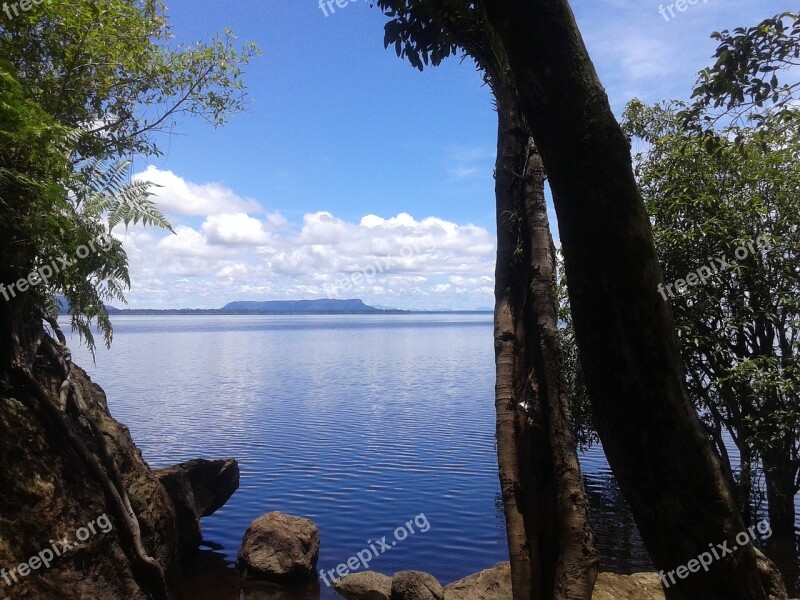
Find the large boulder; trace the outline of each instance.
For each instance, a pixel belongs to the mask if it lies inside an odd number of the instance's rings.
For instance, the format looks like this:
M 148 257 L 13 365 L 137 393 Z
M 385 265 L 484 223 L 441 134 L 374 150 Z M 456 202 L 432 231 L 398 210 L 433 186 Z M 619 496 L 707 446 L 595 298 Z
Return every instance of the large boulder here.
M 333 586 L 337 593 L 344 597 L 347 600 L 390 600 L 392 589 L 392 578 L 382 574 L 372 571 L 365 571 L 347 575 L 334 581 Z
M 247 528 L 238 557 L 240 567 L 249 576 L 277 583 L 286 583 L 308 581 L 316 581 L 316 566 L 319 554 L 320 540 L 319 530 L 312 522 L 306 519 L 277 512 L 271 512 L 257 519 Z
M 430 574 L 418 571 L 402 571 L 395 574 L 392 579 L 391 600 L 444 600 L 444 590 L 436 578 Z
M 510 563 L 506 562 L 498 564 L 493 567 L 454 582 L 444 587 L 444 594 L 445 600 L 512 600 Z
M 237 461 L 231 458 L 211 460 L 196 459 L 154 472 L 169 494 L 175 507 L 178 521 L 178 544 L 181 557 L 188 557 L 196 552 L 202 541 L 202 534 L 200 519 L 211 515 L 224 505 L 238 488 L 240 475 Z
M 105 499 L 104 490 L 94 475 L 74 452 L 70 451 L 52 425 L 37 418 L 22 401 L 32 393 L 0 377 L 0 534 L 0 565 L 10 570 L 25 561 L 36 568 L 10 586 L 0 578 L 0 598 L 34 598 L 38 600 L 60 600 L 67 598 L 102 600 L 145 600 L 151 596 L 141 588 L 141 579 L 132 572 L 121 527 Z M 83 371 L 75 367 L 74 379 L 81 390 L 88 412 L 99 427 L 118 465 L 134 511 L 140 523 L 144 549 L 169 573 L 176 562 L 176 519 L 174 507 L 167 493 L 144 461 L 127 428 L 110 416 L 105 394 Z M 85 426 L 73 429 L 100 463 L 104 460 L 94 437 Z M 54 402 L 58 401 L 59 381 L 43 371 L 36 376 Z M 46 565 L 38 556 L 47 558 L 51 539 L 62 552 Z M 74 544 L 81 529 L 90 536 L 79 546 Z M 60 541 L 63 537 L 72 547 L 67 549 Z

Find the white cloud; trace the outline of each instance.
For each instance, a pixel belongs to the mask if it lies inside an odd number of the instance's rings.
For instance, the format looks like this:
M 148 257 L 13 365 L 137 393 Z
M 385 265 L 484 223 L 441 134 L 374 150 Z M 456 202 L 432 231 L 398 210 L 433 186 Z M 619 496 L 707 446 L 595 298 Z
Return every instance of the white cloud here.
M 228 213 L 247 212 L 262 212 L 262 207 L 257 201 L 240 197 L 230 189 L 217 183 L 194 184 L 168 170 L 161 170 L 150 164 L 143 172 L 136 174 L 133 178 L 149 181 L 159 186 L 153 188 L 154 200 L 160 210 L 166 213 L 190 216 L 204 216 Z
M 300 222 L 291 222 L 278 212 L 266 213 L 261 206 L 242 199 L 234 191 L 214 185 L 197 185 L 169 172 L 150 168 L 141 176 L 161 182 L 161 210 L 205 217 L 199 222 L 176 224 L 175 235 L 139 227 L 117 232 L 130 255 L 133 289 L 128 296 L 132 307 L 213 308 L 234 300 L 293 299 L 335 297 L 362 298 L 365 302 L 419 309 L 452 308 L 468 309 L 491 304 L 495 246 L 492 235 L 484 228 L 469 224 L 461 224 L 430 216 L 419 220 L 407 212 L 385 217 L 370 213 L 352 222 L 324 210 L 303 215 Z M 257 216 L 248 213 L 247 207 L 254 208 Z
M 265 229 L 263 222 L 244 213 L 210 215 L 202 225 L 202 233 L 211 244 L 236 245 L 247 245 L 258 246 L 266 244 L 269 240 L 269 235 Z

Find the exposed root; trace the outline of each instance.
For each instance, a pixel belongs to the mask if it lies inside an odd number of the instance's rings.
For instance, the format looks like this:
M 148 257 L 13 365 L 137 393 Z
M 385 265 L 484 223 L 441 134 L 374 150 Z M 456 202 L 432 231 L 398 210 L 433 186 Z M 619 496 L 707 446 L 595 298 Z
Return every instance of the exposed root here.
M 46 334 L 36 344 L 36 351 L 41 350 L 58 368 L 63 378 L 59 391 L 58 403 L 53 402 L 50 395 L 36 379 L 31 370 L 21 359 L 24 353 L 17 351 L 12 370 L 35 395 L 36 403 L 29 398 L 21 398 L 24 405 L 35 414 L 40 421 L 52 423 L 66 440 L 71 448 L 100 484 L 128 542 L 135 568 L 145 577 L 148 590 L 156 600 L 170 600 L 162 566 L 146 552 L 143 545 L 140 524 L 131 504 L 122 476 L 113 454 L 112 449 L 95 419 L 89 413 L 80 388 L 73 379 L 71 355 L 66 345 L 66 339 L 56 320 L 49 317 L 45 317 L 59 341 L 58 345 Z M 73 408 L 78 418 L 82 418 L 88 424 L 102 454 L 103 463 L 91 452 L 76 431 L 67 414 L 67 408 Z

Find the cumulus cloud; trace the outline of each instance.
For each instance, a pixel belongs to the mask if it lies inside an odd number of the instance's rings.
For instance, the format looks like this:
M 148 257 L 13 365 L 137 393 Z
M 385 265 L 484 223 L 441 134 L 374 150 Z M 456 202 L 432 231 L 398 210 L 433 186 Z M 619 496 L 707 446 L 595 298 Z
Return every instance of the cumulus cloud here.
M 170 172 L 150 169 L 141 176 L 162 183 L 160 209 L 203 217 L 201 222 L 177 224 L 174 235 L 137 227 L 119 234 L 129 252 L 134 285 L 129 297 L 132 307 L 219 307 L 233 300 L 299 299 L 312 298 L 361 298 L 368 303 L 418 309 L 470 309 L 491 304 L 495 246 L 492 234 L 484 228 L 467 223 L 460 224 L 433 216 L 417 218 L 407 213 L 385 216 L 368 214 L 354 221 L 343 219 L 326 210 L 304 214 L 299 221 L 290 221 L 278 212 L 266 213 L 260 204 L 243 199 L 231 190 L 212 184 L 194 184 Z
M 261 205 L 255 200 L 243 198 L 228 188 L 216 183 L 208 183 L 200 185 L 190 182 L 168 170 L 161 170 L 150 164 L 144 171 L 135 175 L 134 179 L 149 181 L 158 186 L 153 188 L 154 200 L 160 210 L 166 213 L 189 216 L 202 216 L 242 212 L 258 212 L 262 210 Z
M 202 226 L 202 232 L 209 242 L 213 244 L 234 245 L 248 245 L 257 246 L 266 244 L 269 240 L 269 235 L 266 230 L 263 222 L 244 213 L 212 215 L 207 218 Z

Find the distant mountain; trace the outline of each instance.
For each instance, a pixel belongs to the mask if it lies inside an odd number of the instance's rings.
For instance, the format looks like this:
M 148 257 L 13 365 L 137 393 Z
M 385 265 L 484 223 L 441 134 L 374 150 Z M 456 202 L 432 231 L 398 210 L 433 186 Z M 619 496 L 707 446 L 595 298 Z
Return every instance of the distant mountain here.
M 232 302 L 224 306 L 220 312 L 227 313 L 349 313 L 376 313 L 383 312 L 382 310 L 365 304 L 359 299 L 338 300 L 332 299 L 321 299 L 317 300 L 277 301 L 266 301 L 262 302 L 252 301 L 242 301 Z
M 412 311 L 366 305 L 362 300 L 358 299 L 337 300 L 333 299 L 317 299 L 313 300 L 279 301 L 238 301 L 232 302 L 219 309 L 121 309 L 111 306 L 105 306 L 109 314 L 170 315 L 253 314 L 404 314 Z M 64 296 L 57 296 L 56 301 L 62 315 L 69 314 L 69 307 Z
M 56 295 L 55 298 L 55 302 L 58 309 L 60 315 L 69 315 L 70 307 L 66 299 L 63 295 Z M 116 314 L 122 312 L 121 310 L 113 306 L 108 305 L 104 306 L 109 314 Z

